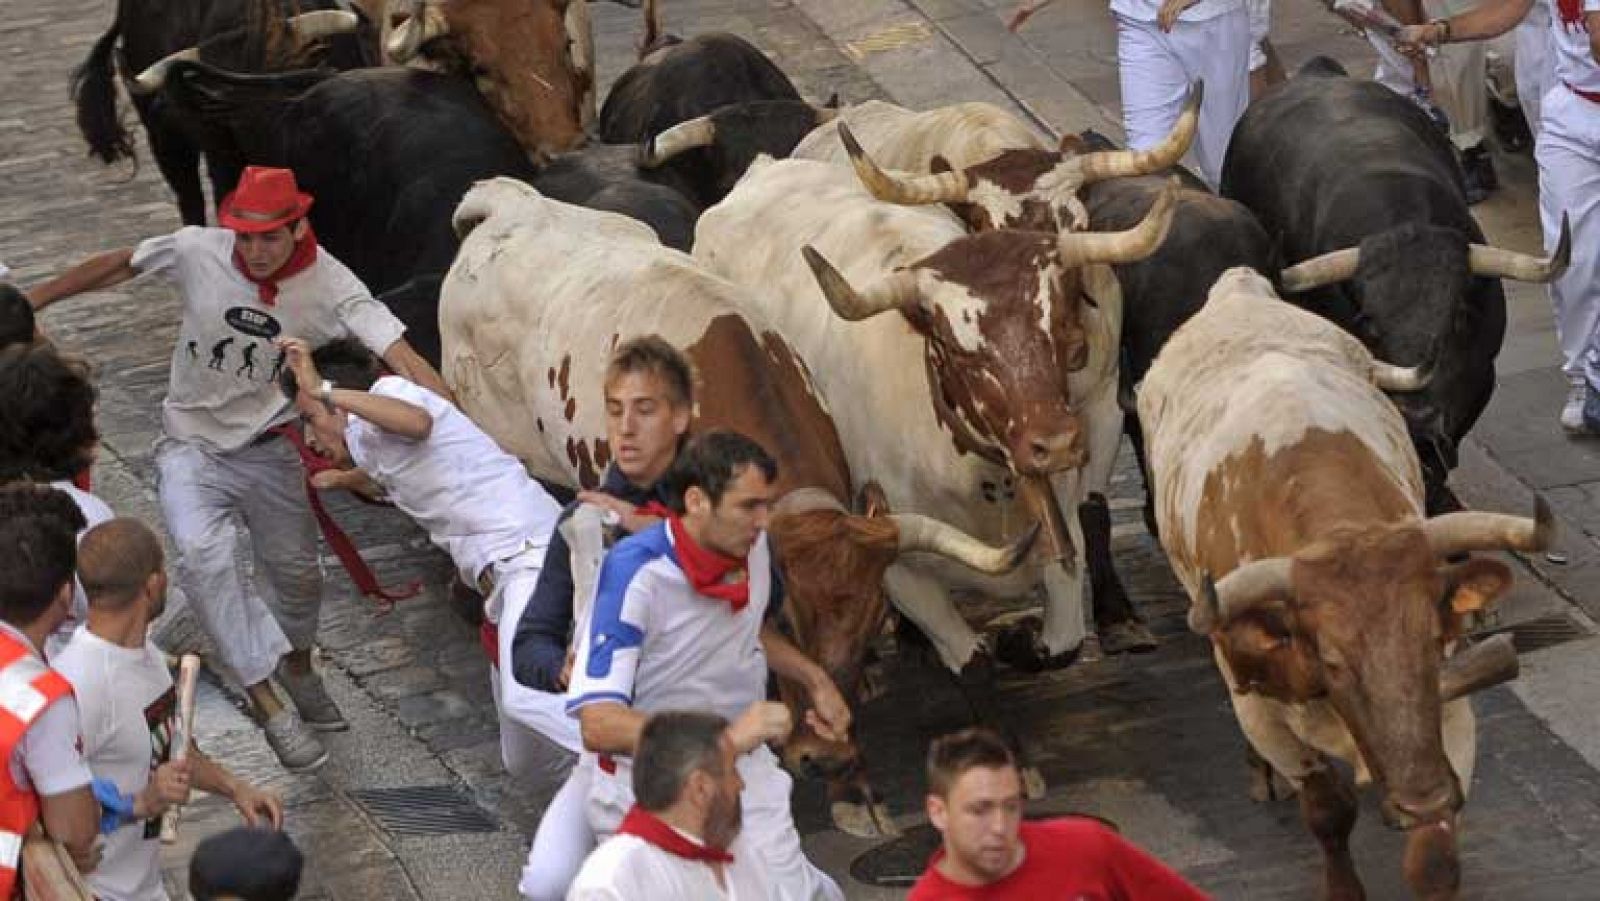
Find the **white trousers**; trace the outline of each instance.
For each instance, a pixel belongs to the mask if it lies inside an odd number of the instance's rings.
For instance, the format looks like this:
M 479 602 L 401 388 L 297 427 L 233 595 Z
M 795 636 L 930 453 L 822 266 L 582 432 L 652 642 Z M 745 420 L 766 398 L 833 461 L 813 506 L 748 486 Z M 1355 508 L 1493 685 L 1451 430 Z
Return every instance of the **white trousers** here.
M 159 497 L 166 525 L 175 545 L 178 582 L 225 665 L 245 687 L 266 680 L 287 651 L 310 649 L 315 638 L 323 595 L 315 522 L 305 492 L 303 467 L 290 441 L 281 437 L 225 454 L 165 437 L 156 446 Z M 248 533 L 254 560 L 254 579 L 246 579 L 238 558 L 238 520 Z
M 1571 225 L 1571 262 L 1566 272 L 1549 286 L 1563 361 L 1563 368 L 1570 378 L 1586 375 L 1591 385 L 1600 388 L 1600 252 L 1600 104 L 1580 97 L 1558 82 L 1545 95 L 1542 105 L 1543 122 L 1535 152 L 1538 167 L 1540 216 L 1547 253 L 1555 249 L 1564 212 Z
M 1486 46 L 1483 42 L 1445 44 L 1429 62 L 1434 101 L 1445 111 L 1451 122 L 1451 140 L 1458 149 L 1464 150 L 1480 144 L 1487 135 Z M 1378 34 L 1368 33 L 1368 40 L 1380 56 L 1373 78 L 1409 99 L 1416 89 L 1411 61 L 1400 54 L 1388 40 Z M 1424 15 L 1429 19 L 1446 17 L 1467 11 L 1478 5 L 1478 0 L 1423 0 Z
M 517 681 L 504 661 L 510 661 L 515 629 L 534 590 L 543 564 L 545 547 L 533 547 L 516 556 L 494 564 L 494 589 L 486 603 L 486 616 L 491 623 L 508 625 L 498 629 L 497 650 L 500 666 L 491 668 L 490 675 L 499 718 L 503 762 L 509 772 L 533 785 L 554 785 L 565 779 L 582 747 L 577 721 L 565 713 L 563 695 L 534 690 Z
M 586 812 L 593 774 L 591 767 L 575 766 L 541 818 L 522 873 L 518 891 L 526 901 L 563 901 L 570 886 L 588 856 L 598 844 Z
M 1514 72 L 1519 102 L 1535 140 L 1540 135 L 1540 122 L 1543 97 L 1554 84 L 1554 49 L 1550 32 L 1550 10 L 1545 0 L 1535 0 L 1528 13 L 1514 31 Z
M 1192 82 L 1203 79 L 1205 85 L 1197 135 L 1185 161 L 1214 190 L 1218 187 L 1228 142 L 1249 100 L 1249 48 L 1251 44 L 1249 18 L 1243 6 L 1201 22 L 1179 20 L 1170 33 L 1162 32 L 1155 21 L 1136 20 L 1116 13 L 1119 72 L 1124 125 L 1128 146 L 1139 151 L 1154 146 L 1164 138 L 1176 122 Z

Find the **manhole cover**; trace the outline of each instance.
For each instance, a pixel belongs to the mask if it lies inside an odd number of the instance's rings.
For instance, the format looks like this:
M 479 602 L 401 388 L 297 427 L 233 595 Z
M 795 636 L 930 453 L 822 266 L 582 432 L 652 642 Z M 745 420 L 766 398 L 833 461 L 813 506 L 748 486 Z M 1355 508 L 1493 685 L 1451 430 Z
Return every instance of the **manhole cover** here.
M 900 837 L 888 841 L 857 856 L 850 865 L 851 877 L 861 883 L 880 887 L 903 888 L 911 886 L 923 872 L 933 854 L 941 846 L 941 835 L 930 823 L 921 823 L 905 830 Z M 1117 830 L 1116 824 L 1104 818 L 1088 814 L 1074 813 L 1069 815 L 1098 820 L 1112 830 Z M 1027 815 L 1028 820 L 1057 818 L 1063 814 Z
M 453 786 L 442 785 L 358 790 L 350 792 L 350 796 L 363 806 L 384 829 L 392 834 L 428 835 L 496 832 L 499 827 L 468 796 Z
M 1563 614 L 1555 614 L 1483 632 L 1480 637 L 1486 637 L 1501 633 L 1511 633 L 1517 652 L 1526 653 L 1555 646 L 1571 641 L 1590 637 L 1591 633 L 1583 626 Z

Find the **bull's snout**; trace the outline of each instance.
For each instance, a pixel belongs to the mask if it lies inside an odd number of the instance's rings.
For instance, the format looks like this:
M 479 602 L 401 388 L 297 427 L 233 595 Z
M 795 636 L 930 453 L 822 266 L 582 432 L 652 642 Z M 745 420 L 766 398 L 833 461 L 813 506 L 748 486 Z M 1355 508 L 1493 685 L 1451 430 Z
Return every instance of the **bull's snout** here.
M 858 755 L 854 745 L 847 743 L 827 741 L 811 733 L 794 736 L 783 749 L 782 757 L 785 767 L 802 778 L 832 780 L 846 775 L 854 770 L 858 762 Z
M 1419 827 L 1451 820 L 1464 804 L 1464 796 L 1453 773 L 1448 783 L 1433 791 L 1412 796 L 1392 791 L 1385 793 L 1381 806 L 1383 818 L 1389 827 L 1396 830 L 1409 831 Z
M 1011 443 L 1011 454 L 1016 470 L 1022 475 L 1044 475 L 1082 467 L 1088 461 L 1082 429 L 1073 424 L 1062 428 L 1026 428 L 1015 430 Z

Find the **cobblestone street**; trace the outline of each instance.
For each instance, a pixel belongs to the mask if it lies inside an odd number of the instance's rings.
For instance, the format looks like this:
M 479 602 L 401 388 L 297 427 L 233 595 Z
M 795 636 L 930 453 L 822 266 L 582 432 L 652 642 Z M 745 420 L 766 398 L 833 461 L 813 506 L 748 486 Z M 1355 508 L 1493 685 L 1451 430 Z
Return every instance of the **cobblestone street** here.
M 324 671 L 353 728 L 329 738 L 330 764 L 311 776 L 288 776 L 240 710 L 234 690 L 208 673 L 197 719 L 200 745 L 232 768 L 285 794 L 289 829 L 309 856 L 304 899 L 511 899 L 530 835 L 548 798 L 516 786 L 501 769 L 494 707 L 478 634 L 447 605 L 450 564 L 402 514 L 336 497 L 330 504 L 387 586 L 421 579 L 425 592 L 385 612 L 357 595 L 330 552 L 324 558 L 329 588 L 319 636 Z M 1465 899 L 1600 899 L 1600 671 L 1592 616 L 1600 614 L 1600 452 L 1559 439 L 1550 384 L 1549 312 L 1541 291 L 1516 288 L 1500 392 L 1455 478 L 1469 503 L 1520 513 L 1544 490 L 1563 515 L 1570 565 L 1513 559 L 1518 582 L 1493 625 L 1566 624 L 1543 648 L 1524 654 L 1520 681 L 1478 695 L 1479 761 L 1463 831 Z M 1094 660 L 1039 677 L 1001 676 L 998 703 L 1032 747 L 1050 790 L 1031 812 L 1080 811 L 1103 816 L 1220 899 L 1314 898 L 1320 888 L 1319 853 L 1293 801 L 1255 804 L 1246 795 L 1245 748 L 1206 643 L 1184 627 L 1186 602 L 1140 516 L 1142 486 L 1126 452 L 1113 485 L 1114 550 L 1125 584 L 1163 646 L 1152 655 Z M 1023 113 L 1047 133 L 1092 127 L 1116 135 L 1115 43 L 1109 17 L 1083 0 L 1063 0 L 1014 37 L 1001 26 L 1010 0 L 665 0 L 665 21 L 678 34 L 727 29 L 768 51 L 808 98 L 889 99 L 913 107 L 986 99 Z M 86 157 L 68 98 L 69 74 L 113 17 L 111 0 L 0 0 L 0 192 L 0 257 L 25 287 L 92 253 L 178 228 L 175 206 L 142 144 L 139 166 L 106 169 Z M 96 489 L 117 511 L 159 527 L 152 455 L 177 320 L 177 297 L 165 283 L 146 279 L 56 306 L 44 321 L 57 343 L 92 360 L 98 377 L 103 448 L 94 473 Z M 856 713 L 872 779 L 902 828 L 922 820 L 922 754 L 929 738 L 967 723 L 967 707 L 948 676 L 886 649 L 887 691 Z M 821 785 L 798 783 L 797 815 L 810 850 L 856 899 L 901 896 L 851 879 L 851 863 L 876 844 L 832 830 Z M 1279 0 L 1280 49 L 1291 69 L 1315 50 L 1364 66 L 1369 50 L 1312 0 Z M 1495 239 L 1529 250 L 1534 243 L 1531 161 L 1502 158 L 1504 189 L 1479 210 Z M 1367 797 L 1354 841 L 1356 858 L 1372 899 L 1403 898 L 1398 841 Z M 603 86 L 632 61 L 639 30 L 637 11 L 602 2 L 593 10 Z M 175 899 L 195 841 L 236 822 L 229 805 L 207 798 L 186 810 L 183 837 L 165 855 Z M 384 803 L 424 798 L 436 808 L 449 797 L 387 791 L 441 786 L 461 803 L 448 823 L 409 822 Z M 160 635 L 170 650 L 199 640 L 177 603 Z

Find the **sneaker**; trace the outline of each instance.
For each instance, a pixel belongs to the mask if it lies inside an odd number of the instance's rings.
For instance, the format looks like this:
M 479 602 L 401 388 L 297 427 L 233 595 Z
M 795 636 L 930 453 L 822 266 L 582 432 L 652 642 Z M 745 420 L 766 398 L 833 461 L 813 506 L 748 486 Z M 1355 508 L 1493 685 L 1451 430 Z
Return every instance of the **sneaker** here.
M 1581 377 L 1570 380 L 1569 391 L 1560 414 L 1560 425 L 1570 433 L 1580 434 L 1585 431 L 1584 414 L 1585 399 L 1588 393 L 1584 379 Z
M 281 661 L 274 673 L 274 678 L 287 694 L 306 725 L 315 730 L 323 732 L 342 731 L 349 729 L 348 723 L 327 691 L 322 679 L 313 669 L 302 675 L 292 674 Z
M 310 771 L 324 764 L 328 758 L 327 752 L 321 743 L 306 727 L 294 710 L 286 707 L 265 722 L 263 728 L 268 743 L 286 770 L 295 773 Z
M 1492 192 L 1498 188 L 1498 180 L 1490 153 L 1484 144 L 1480 143 L 1461 152 L 1461 166 L 1464 178 L 1467 202 L 1471 205 L 1481 202 Z

